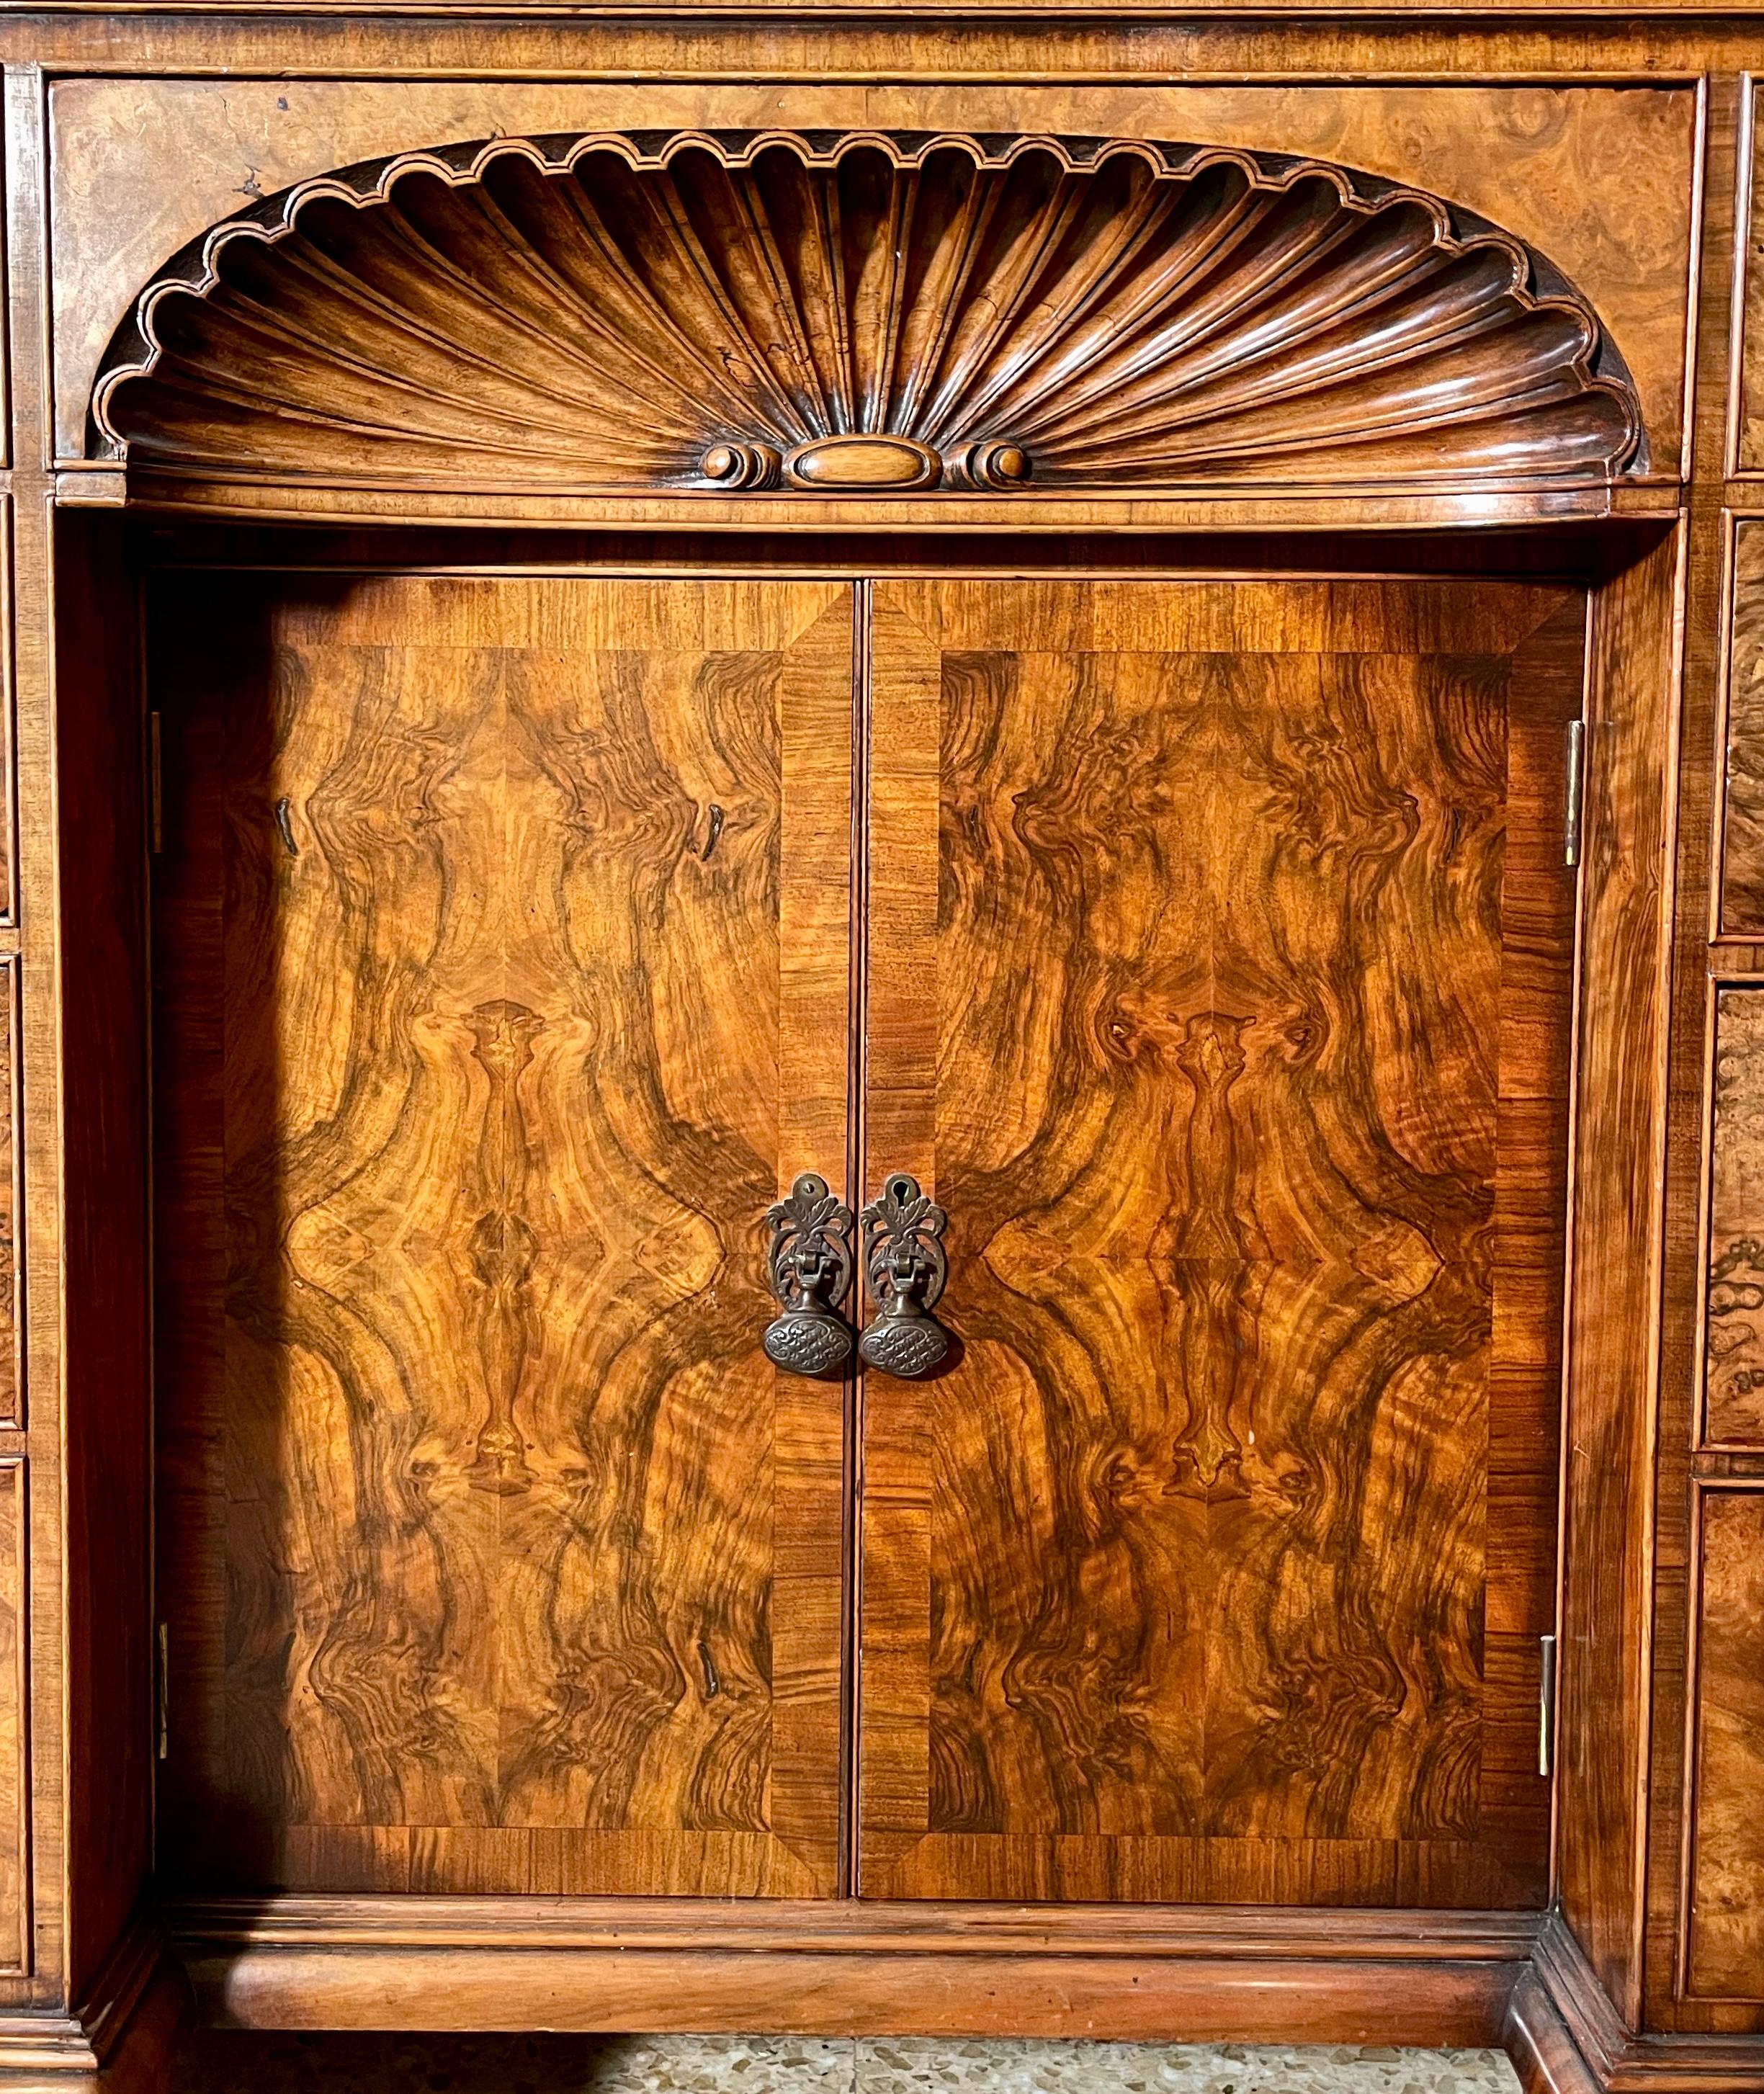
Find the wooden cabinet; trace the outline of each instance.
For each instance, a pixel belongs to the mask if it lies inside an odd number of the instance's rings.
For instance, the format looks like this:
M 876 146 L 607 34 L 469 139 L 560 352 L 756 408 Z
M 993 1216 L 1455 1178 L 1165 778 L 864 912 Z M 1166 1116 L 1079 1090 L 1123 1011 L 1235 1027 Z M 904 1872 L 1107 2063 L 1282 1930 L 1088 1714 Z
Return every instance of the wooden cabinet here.
M 252 2027 L 745 2028 L 1506 2044 L 1532 2094 L 1731 2094 L 1764 2083 L 1758 1717 L 1759 874 L 1753 37 L 1743 15 L 1319 11 L 754 0 L 702 9 L 70 2 L 2 15 L 7 325 L 0 496 L 0 2088 L 155 2079 L 188 2005 Z
M 156 897 L 159 1582 L 175 1720 L 161 1788 L 166 1875 L 189 1889 L 813 1896 L 1527 1908 L 1545 1897 L 1548 1791 L 1536 1766 L 1540 1641 L 1551 1618 L 1574 874 L 1562 865 L 1566 731 L 1582 703 L 1583 592 L 1488 582 L 334 575 L 152 577 L 147 667 L 163 767 Z M 855 1206 L 903 1171 L 946 1210 L 948 1358 L 922 1379 L 869 1366 L 848 1386 L 767 1361 L 767 1211 L 803 1171 L 844 1185 Z

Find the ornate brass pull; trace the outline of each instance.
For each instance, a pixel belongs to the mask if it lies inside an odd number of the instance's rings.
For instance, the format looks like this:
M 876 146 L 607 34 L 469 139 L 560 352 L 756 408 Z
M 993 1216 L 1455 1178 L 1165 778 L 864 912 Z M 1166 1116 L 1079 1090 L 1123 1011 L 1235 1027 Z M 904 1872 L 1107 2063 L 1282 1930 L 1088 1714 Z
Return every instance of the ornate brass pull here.
M 947 1278 L 947 1258 L 940 1240 L 947 1220 L 945 1210 L 932 1203 L 911 1175 L 899 1173 L 889 1175 L 877 1199 L 860 1214 L 863 1266 L 869 1293 L 879 1313 L 859 1339 L 859 1354 L 867 1364 L 893 1375 L 911 1379 L 928 1373 L 944 1358 L 950 1345 L 949 1335 L 930 1313 L 944 1290 Z
M 776 1366 L 803 1376 L 823 1375 L 843 1363 L 852 1350 L 853 1332 L 835 1313 L 849 1290 L 853 1275 L 852 1214 L 817 1173 L 805 1173 L 797 1177 L 789 1196 L 771 1208 L 764 1219 L 772 1234 L 767 1261 L 771 1287 L 784 1312 L 767 1327 L 763 1338 L 763 1350 Z

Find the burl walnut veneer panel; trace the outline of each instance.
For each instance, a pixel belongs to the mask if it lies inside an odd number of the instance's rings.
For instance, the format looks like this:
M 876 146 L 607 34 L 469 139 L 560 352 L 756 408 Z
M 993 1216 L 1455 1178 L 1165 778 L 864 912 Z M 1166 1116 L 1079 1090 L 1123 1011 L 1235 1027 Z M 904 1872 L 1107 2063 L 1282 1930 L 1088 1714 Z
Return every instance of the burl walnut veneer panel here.
M 1735 463 L 1742 474 L 1764 472 L 1764 252 L 1760 250 L 1764 234 L 1764 138 L 1758 128 L 1760 87 L 1755 80 L 1751 84 L 1751 163 L 1745 173 L 1750 221 L 1736 228 L 1736 272 L 1743 271 L 1744 302 Z
M 28 1762 L 26 1749 L 27 1549 L 25 1466 L 21 1459 L 0 1459 L 0 1970 L 21 1970 L 28 1968 L 29 1895 L 28 1822 Z
M 1681 458 L 1698 98 L 1688 83 L 1558 87 L 1532 85 L 1204 85 L 789 82 L 515 83 L 89 79 L 58 81 L 51 89 L 56 448 L 62 456 L 83 454 L 92 382 L 106 345 L 138 289 L 205 229 L 302 180 L 385 155 L 501 136 L 541 137 L 602 130 L 863 129 L 1113 137 L 1219 145 L 1318 158 L 1426 190 L 1532 245 L 1597 311 L 1633 376 L 1644 413 L 1653 471 L 1671 476 Z
M 20 1093 L 19 955 L 0 956 L 0 1425 L 22 1426 L 24 1421 L 23 1360 L 21 1234 L 23 1227 L 20 1145 Z
M 167 849 L 159 891 L 162 1567 L 178 1714 L 161 1856 L 183 1880 L 326 1889 L 814 1895 L 836 1883 L 843 1427 L 841 1387 L 773 1373 L 758 1345 L 771 1314 L 760 1218 L 798 1170 L 845 1176 L 852 625 L 849 587 L 573 580 L 239 580 L 202 577 L 156 591 L 150 664 L 165 738 Z
M 866 1392 L 861 1885 L 871 1896 L 1501 1905 L 1542 1902 L 1549 1789 L 1536 1771 L 1538 1633 L 1551 1622 L 1574 875 L 1562 865 L 1562 727 L 1579 704 L 1585 603 L 1574 591 L 1493 584 L 885 582 L 875 589 L 866 1191 L 893 1170 L 915 1172 L 946 1210 L 954 1364 L 920 1385 L 872 1378 Z
M 1734 525 L 1729 661 L 1719 894 L 1721 929 L 1728 935 L 1764 935 L 1764 535 L 1755 521 L 1742 519 Z
M 1701 1496 L 1701 1601 L 1697 1640 L 1697 1751 L 1695 1766 L 1693 1860 L 1690 1882 L 1688 1988 L 1693 1997 L 1764 2000 L 1764 1665 L 1761 1665 L 1759 1623 L 1764 1621 L 1764 1490 L 1709 1490 Z
M 1723 986 L 1716 995 L 1714 1082 L 1705 1349 L 1705 1436 L 1714 1442 L 1764 1446 L 1764 992 L 1750 987 Z

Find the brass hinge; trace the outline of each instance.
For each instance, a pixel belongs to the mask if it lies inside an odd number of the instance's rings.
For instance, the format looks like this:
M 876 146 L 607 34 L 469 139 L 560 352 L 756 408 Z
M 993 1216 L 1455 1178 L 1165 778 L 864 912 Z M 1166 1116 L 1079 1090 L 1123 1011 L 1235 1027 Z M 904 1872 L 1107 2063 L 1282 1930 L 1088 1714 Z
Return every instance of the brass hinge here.
M 161 1622 L 157 1626 L 156 1688 L 157 1691 L 157 1758 L 163 1762 L 168 1757 L 169 1716 L 169 1636 L 167 1623 Z
M 163 850 L 163 810 L 161 715 L 156 710 L 148 714 L 148 744 L 150 845 L 151 853 L 157 855 Z
M 1540 1652 L 1538 1755 L 1538 1774 L 1547 1777 L 1553 1772 L 1554 1757 L 1557 1657 L 1557 1637 L 1552 1633 L 1540 1637 Z
M 1563 831 L 1563 862 L 1566 867 L 1576 868 L 1580 863 L 1586 725 L 1584 719 L 1569 720 L 1566 728 L 1565 795 Z

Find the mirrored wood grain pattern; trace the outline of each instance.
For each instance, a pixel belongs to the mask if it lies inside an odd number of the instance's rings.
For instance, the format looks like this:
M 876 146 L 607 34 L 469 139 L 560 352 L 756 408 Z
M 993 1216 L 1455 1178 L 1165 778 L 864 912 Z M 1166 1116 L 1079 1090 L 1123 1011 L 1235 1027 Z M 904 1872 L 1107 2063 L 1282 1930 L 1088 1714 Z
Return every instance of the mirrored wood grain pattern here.
M 758 1342 L 769 1314 L 758 1219 L 798 1168 L 842 1164 L 845 966 L 852 609 L 842 586 L 390 579 L 247 586 L 205 631 L 175 584 L 159 604 L 155 659 L 175 797 L 160 917 L 167 1101 L 161 1375 L 180 1760 L 172 1770 L 178 1866 L 295 1888 L 812 1893 L 832 1885 L 837 1819 L 841 1392 L 775 1380 Z M 788 1099 L 780 1027 L 809 1008 L 824 1022 L 792 1046 Z
M 992 490 L 1284 481 L 1424 484 L 1470 476 L 1601 482 L 1645 466 L 1640 408 L 1623 358 L 1585 298 L 1523 242 L 1428 194 L 1284 155 L 1115 139 L 773 132 L 618 134 L 454 145 L 324 176 L 210 229 L 142 289 L 96 381 L 93 423 L 110 451 L 180 470 L 547 488 L 958 487 Z
M 877 589 L 868 1172 L 913 1168 L 949 1211 L 947 1321 L 962 1351 L 943 1378 L 867 1394 L 863 1884 L 887 1895 L 1525 1905 L 1542 1898 L 1546 1789 L 1535 1775 L 1536 1636 L 1549 1622 L 1573 881 L 1560 867 L 1561 724 L 1579 702 L 1584 602 L 1548 589 L 1276 583 L 885 584 Z

